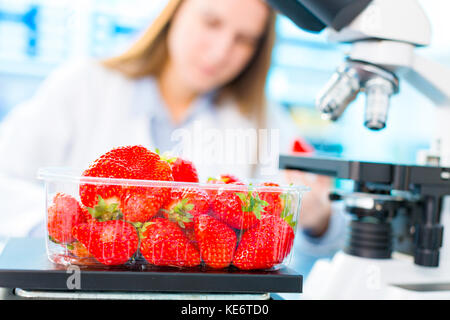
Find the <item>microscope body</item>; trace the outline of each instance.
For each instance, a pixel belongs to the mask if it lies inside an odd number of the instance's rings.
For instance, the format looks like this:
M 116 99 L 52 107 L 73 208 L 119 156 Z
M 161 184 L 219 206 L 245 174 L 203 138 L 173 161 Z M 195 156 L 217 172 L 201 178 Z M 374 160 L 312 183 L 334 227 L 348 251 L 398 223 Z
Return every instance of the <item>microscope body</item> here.
M 328 29 L 328 39 L 332 42 L 353 43 L 345 64 L 357 62 L 371 68 L 372 74 L 365 79 L 361 77 L 359 90 L 366 93 L 366 109 L 365 124 L 371 129 L 377 130 L 383 128 L 387 120 L 390 96 L 399 92 L 400 81 L 404 80 L 432 101 L 436 108 L 435 129 L 433 140 L 429 151 L 419 154 L 417 159 L 420 164 L 437 164 L 450 168 L 450 68 L 423 57 L 416 53 L 418 47 L 430 45 L 431 35 L 431 29 L 429 21 L 419 4 L 414 0 L 374 0 L 348 25 L 339 31 Z M 319 109 L 327 111 L 323 100 L 330 92 L 325 90 L 318 98 L 317 103 Z M 340 107 L 339 115 L 349 103 Z M 399 13 L 405 14 L 399 18 Z
M 424 150 L 417 155 L 418 165 L 440 167 L 443 173 L 431 183 L 426 178 L 418 184 L 419 188 L 410 188 L 406 184 L 399 190 L 392 189 L 393 185 L 388 182 L 387 202 L 383 190 L 366 188 L 357 183 L 354 192 L 346 197 L 351 201 L 370 198 L 383 199 L 383 203 L 397 203 L 392 194 L 397 191 L 405 191 L 413 197 L 418 196 L 419 200 L 403 199 L 408 205 L 412 204 L 420 210 L 408 215 L 399 225 L 408 228 L 405 232 L 415 237 L 415 253 L 406 255 L 396 252 L 381 251 L 371 250 L 368 256 L 355 245 L 337 253 L 331 261 L 319 260 L 312 269 L 305 283 L 304 298 L 354 298 L 359 299 L 450 298 L 450 232 L 450 186 L 450 68 L 416 55 L 417 47 L 429 45 L 431 37 L 430 24 L 420 5 L 414 0 L 268 0 L 269 3 L 286 15 L 301 28 L 313 32 L 319 32 L 326 28 L 330 42 L 352 43 L 351 49 L 344 61 L 317 97 L 316 104 L 324 117 L 334 121 L 338 120 L 347 107 L 361 92 L 365 94 L 366 100 L 364 125 L 371 130 L 381 130 L 386 126 L 389 110 L 390 97 L 400 91 L 401 81 L 405 80 L 432 101 L 436 108 L 436 121 L 433 127 L 435 131 L 429 150 Z M 369 209 L 367 216 L 356 206 L 347 208 L 354 219 L 350 227 L 350 238 L 354 240 L 364 234 L 361 244 L 373 237 L 382 235 L 383 239 L 372 241 L 369 246 L 380 247 L 385 246 L 388 233 L 398 213 L 380 217 L 375 210 Z M 284 168 L 297 169 L 313 168 L 312 173 L 319 162 L 310 163 L 306 158 L 301 164 L 288 165 Z M 376 225 L 367 222 L 367 218 L 376 220 Z M 409 181 L 409 170 L 403 180 Z M 371 234 L 367 235 L 367 226 Z

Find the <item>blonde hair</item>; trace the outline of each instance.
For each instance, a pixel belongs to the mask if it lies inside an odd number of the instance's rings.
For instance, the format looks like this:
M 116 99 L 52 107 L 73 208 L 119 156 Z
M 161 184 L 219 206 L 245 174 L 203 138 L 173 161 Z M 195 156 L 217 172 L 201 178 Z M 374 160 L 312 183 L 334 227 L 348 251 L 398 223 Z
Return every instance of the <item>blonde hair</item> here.
M 218 104 L 226 99 L 231 98 L 238 106 L 242 113 L 250 118 L 256 118 L 258 127 L 262 126 L 265 121 L 266 105 L 266 99 L 264 91 L 268 72 L 270 66 L 272 49 L 275 41 L 275 14 L 272 9 L 270 15 L 267 25 L 266 31 L 252 59 L 243 71 L 234 79 L 223 87 L 218 91 L 217 100 Z M 158 76 L 168 57 L 167 36 L 171 20 L 183 0 L 170 0 L 161 13 L 137 41 L 125 52 L 119 56 L 107 59 L 103 61 L 103 65 L 111 69 L 117 70 L 131 78 L 138 78 L 150 75 Z

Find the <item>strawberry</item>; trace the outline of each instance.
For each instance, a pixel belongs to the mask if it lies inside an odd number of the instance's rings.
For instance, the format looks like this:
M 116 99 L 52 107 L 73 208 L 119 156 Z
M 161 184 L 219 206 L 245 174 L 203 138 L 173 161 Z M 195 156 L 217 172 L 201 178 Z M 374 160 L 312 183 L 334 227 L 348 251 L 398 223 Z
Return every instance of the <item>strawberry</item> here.
M 207 184 L 218 185 L 217 187 L 213 186 L 204 189 L 208 192 L 211 201 L 212 203 L 219 190 L 220 190 L 220 185 L 221 185 L 228 184 L 244 185 L 244 183 L 234 176 L 230 174 L 223 174 L 218 177 L 220 178 L 215 178 L 211 177 L 207 179 Z
M 161 160 L 158 154 L 154 153 L 142 146 L 128 146 L 113 149 L 100 157 L 83 172 L 83 176 L 89 177 L 112 178 L 127 179 L 150 180 L 173 181 L 172 172 L 169 164 Z M 116 208 L 120 208 L 126 220 L 130 216 L 130 221 L 141 220 L 142 216 L 146 222 L 159 208 L 165 201 L 169 194 L 169 188 L 152 188 L 152 191 L 148 191 L 149 188 L 117 185 L 103 185 L 84 183 L 80 185 L 80 195 L 82 203 L 87 207 L 94 208 L 98 203 L 98 199 L 102 198 L 107 205 L 117 204 Z M 137 208 L 141 208 L 145 209 L 150 207 L 147 198 L 149 192 L 153 195 L 149 198 L 157 198 L 161 200 L 152 204 L 152 207 L 159 207 L 157 209 L 147 210 L 143 212 L 137 212 Z M 133 205 L 126 205 L 129 201 Z M 107 220 L 106 215 L 103 220 Z M 130 196 L 130 194 L 139 196 Z M 110 217 L 111 220 L 116 217 Z
M 193 244 L 188 239 L 179 226 L 175 223 L 163 218 L 155 218 L 141 226 L 140 232 L 140 251 L 145 259 L 151 264 L 158 266 L 194 267 L 200 264 L 200 254 Z
M 312 146 L 302 138 L 298 137 L 293 142 L 291 148 L 292 153 L 301 153 L 305 155 L 310 154 L 312 154 L 314 151 L 314 147 Z
M 48 235 L 53 242 L 64 244 L 70 243 L 74 241 L 74 237 L 72 235 L 72 228 L 78 224 L 86 222 L 89 218 L 89 214 L 85 208 L 81 206 L 79 202 L 73 197 L 67 194 L 61 193 L 57 193 L 53 200 L 53 204 L 48 208 L 47 223 Z
M 175 181 L 187 182 L 191 182 L 198 183 L 199 181 L 197 170 L 193 163 L 190 161 L 178 157 L 175 161 L 171 163 L 171 165 L 173 176 Z
M 233 175 L 229 174 L 222 174 L 219 177 L 219 178 L 210 177 L 207 179 L 207 183 L 220 184 L 233 184 L 231 183 L 243 184 L 243 182 L 239 179 Z
M 77 241 L 74 242 L 66 246 L 70 253 L 71 253 L 70 262 L 71 263 L 79 265 L 98 265 L 99 263 L 95 258 L 86 248 L 81 242 Z
M 191 229 L 183 229 L 184 233 L 190 242 L 198 249 L 198 244 L 195 236 L 195 232 L 194 228 L 189 228 Z
M 113 199 L 110 198 L 107 202 L 98 194 L 98 200 L 96 205 L 92 208 L 86 208 L 92 218 L 98 221 L 116 220 L 123 217 L 123 214 L 118 207 L 118 203 Z
M 225 184 L 236 183 L 242 183 L 242 181 L 238 178 L 235 176 L 231 174 L 221 174 L 219 178 L 219 180 L 223 181 Z
M 265 214 L 270 214 L 280 216 L 282 211 L 284 207 L 284 203 L 282 197 L 281 198 L 282 191 L 279 184 L 270 182 L 264 182 L 258 188 L 258 192 L 260 199 L 267 202 L 269 204 L 264 208 Z M 264 189 L 264 186 L 269 187 Z
M 229 185 L 236 185 L 236 189 L 232 190 L 228 188 L 224 190 L 219 191 L 212 202 L 212 206 L 215 217 L 224 222 L 231 227 L 237 229 L 247 229 L 255 225 L 261 217 L 261 215 L 264 211 L 264 207 L 269 204 L 265 201 L 260 199 L 258 193 L 248 189 L 248 188 L 237 183 L 232 183 Z
M 226 184 L 222 180 L 214 178 L 208 178 L 207 183 L 208 184 L 212 185 L 210 186 L 204 187 L 204 190 L 208 193 L 211 203 L 213 202 L 213 201 L 220 189 L 220 186 Z
M 237 237 L 235 231 L 222 222 L 208 215 L 202 215 L 194 217 L 195 225 L 194 229 L 202 260 L 210 267 L 215 269 L 219 269 L 228 267 L 232 261 L 237 242 Z
M 270 215 L 264 215 L 256 226 L 244 232 L 233 259 L 233 265 L 243 270 L 258 269 L 269 269 L 282 262 L 290 252 L 293 246 L 294 238 L 294 230 L 287 222 L 278 216 Z
M 164 187 L 158 188 L 153 187 L 138 193 L 128 192 L 121 199 L 120 209 L 123 213 L 123 216 L 126 221 L 133 222 L 145 222 L 156 216 L 159 210 L 168 199 L 169 189 Z
M 74 227 L 72 231 L 75 238 L 84 245 L 87 250 L 91 254 L 101 263 L 105 265 L 121 265 L 128 261 L 134 254 L 137 250 L 139 241 L 138 234 L 134 226 L 122 220 L 95 221 L 94 220 L 89 223 L 80 224 Z
M 82 243 L 78 241 L 74 241 L 73 243 L 69 244 L 66 246 L 70 253 L 79 258 L 89 258 L 94 256 L 86 249 L 86 248 Z
M 169 164 L 171 168 L 174 181 L 185 182 L 189 182 L 198 183 L 199 181 L 198 174 L 197 170 L 195 166 L 191 161 L 184 159 L 180 157 L 174 157 L 167 153 L 160 154 L 160 150 L 156 149 L 157 154 L 161 155 L 161 159 L 165 161 Z
M 180 227 L 189 229 L 194 227 L 193 217 L 198 215 L 205 214 L 208 212 L 210 206 L 208 193 L 206 191 L 199 188 L 191 187 L 183 187 L 172 190 L 170 199 L 162 210 L 165 217 L 174 222 L 178 223 Z

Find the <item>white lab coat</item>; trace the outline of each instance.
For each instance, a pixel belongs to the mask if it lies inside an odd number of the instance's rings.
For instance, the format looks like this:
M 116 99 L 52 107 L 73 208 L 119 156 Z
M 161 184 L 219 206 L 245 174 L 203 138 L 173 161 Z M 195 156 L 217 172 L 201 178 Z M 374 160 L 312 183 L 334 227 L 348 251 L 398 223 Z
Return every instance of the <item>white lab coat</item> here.
M 150 131 L 150 123 L 143 112 L 135 107 L 136 101 L 137 80 L 128 79 L 118 72 L 107 69 L 94 60 L 83 60 L 71 63 L 53 73 L 44 83 L 33 98 L 12 110 L 0 125 L 0 189 L 2 201 L 9 203 L 8 210 L 2 210 L 0 229 L 0 234 L 24 236 L 32 226 L 43 219 L 44 211 L 43 191 L 41 187 L 29 187 L 26 192 L 19 191 L 26 188 L 28 182 L 37 182 L 36 177 L 37 170 L 44 166 L 66 166 L 84 169 L 101 154 L 116 146 L 141 144 L 151 149 L 154 147 Z M 215 158 L 224 161 L 216 164 L 203 152 L 212 146 L 222 143 L 226 144 L 226 139 L 218 139 L 215 144 L 198 142 L 199 126 L 202 132 L 210 132 L 211 136 L 223 134 L 231 129 L 244 130 L 255 128 L 255 124 L 240 114 L 236 106 L 230 102 L 218 109 L 219 116 L 213 119 L 210 114 L 200 115 L 195 121 L 183 129 L 194 137 L 194 143 L 183 143 L 183 155 L 195 163 L 199 172 L 201 180 L 222 173 L 231 173 L 241 177 L 251 177 L 253 165 L 244 160 L 256 153 L 256 144 L 248 144 L 245 149 L 248 154 L 243 156 L 244 161 L 225 161 L 227 155 L 221 154 Z M 277 153 L 271 160 L 270 168 L 276 168 Z M 286 138 L 280 137 L 279 141 L 286 142 Z

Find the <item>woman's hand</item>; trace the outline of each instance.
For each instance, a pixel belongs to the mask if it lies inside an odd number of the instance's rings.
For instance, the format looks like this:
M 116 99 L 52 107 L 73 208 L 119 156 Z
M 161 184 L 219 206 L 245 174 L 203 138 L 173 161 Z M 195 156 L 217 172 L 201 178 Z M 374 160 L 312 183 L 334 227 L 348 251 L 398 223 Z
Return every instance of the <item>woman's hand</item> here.
M 312 189 L 304 195 L 302 200 L 299 221 L 299 226 L 309 231 L 312 236 L 318 237 L 322 235 L 326 232 L 332 212 L 331 206 L 331 202 L 328 197 L 332 187 L 333 179 L 327 176 L 313 174 L 295 170 L 286 170 L 286 179 L 288 183 L 298 184 L 307 186 Z

